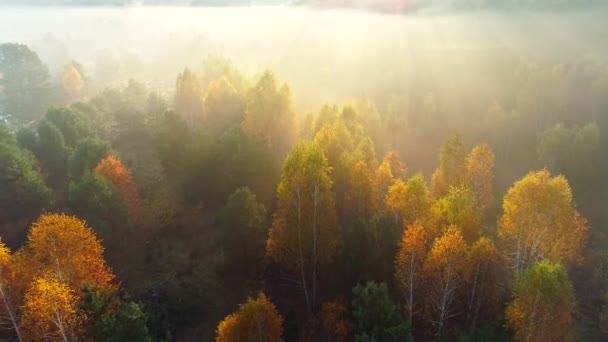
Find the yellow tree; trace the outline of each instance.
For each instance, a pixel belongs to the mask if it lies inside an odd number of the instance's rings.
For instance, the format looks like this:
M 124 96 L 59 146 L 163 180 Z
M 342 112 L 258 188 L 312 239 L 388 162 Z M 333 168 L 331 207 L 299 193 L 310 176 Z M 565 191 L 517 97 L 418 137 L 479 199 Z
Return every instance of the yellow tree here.
M 420 286 L 419 282 L 421 277 L 424 260 L 427 250 L 427 243 L 426 234 L 423 226 L 418 221 L 406 227 L 404 231 L 395 262 L 395 277 L 400 288 L 404 295 L 408 312 L 408 319 L 413 322 L 414 294 Z
M 33 282 L 25 294 L 24 301 L 21 309 L 22 313 L 22 322 L 24 341 L 70 341 L 74 340 L 78 333 L 78 329 L 81 319 L 77 311 L 77 297 L 72 290 L 64 283 L 52 278 L 37 278 Z
M 434 242 L 431 250 L 425 262 L 424 269 L 430 280 L 431 291 L 431 297 L 433 316 L 432 320 L 436 326 L 436 339 L 440 341 L 448 319 L 456 315 L 455 307 L 455 303 L 459 295 L 458 291 L 466 279 L 467 269 L 468 265 L 467 260 L 468 247 L 461 234 L 460 229 L 454 226 L 450 226 L 441 237 L 437 238 Z
M 277 208 L 275 212 L 267 243 L 267 252 L 272 259 L 297 273 L 303 290 L 307 305 L 310 311 L 316 300 L 318 269 L 320 265 L 326 264 L 333 259 L 338 241 L 337 220 L 332 193 L 332 183 L 329 176 L 330 169 L 327 164 L 327 160 L 318 144 L 311 142 L 304 142 L 297 145 L 289 154 L 283 167 L 282 176 L 277 191 Z
M 535 264 L 517 278 L 512 301 L 508 305 L 506 311 L 507 324 L 515 331 L 515 341 L 562 341 L 575 340 L 572 329 L 572 315 L 576 302 L 572 287 L 565 268 L 560 264 L 544 260 Z
M 431 199 L 423 176 L 419 174 L 410 178 L 405 182 L 401 179 L 397 179 L 389 188 L 388 192 L 385 199 L 385 206 L 389 211 L 399 216 L 405 226 L 413 223 L 417 220 L 425 221 L 428 215 L 431 205 Z
M 494 199 L 494 190 L 493 186 L 494 176 L 494 167 L 495 159 L 494 154 L 488 144 L 482 144 L 474 147 L 467 157 L 466 162 L 467 181 L 475 200 L 475 205 L 482 214 L 491 206 Z
M 2 310 L 9 321 L 11 327 L 14 331 L 18 341 L 22 341 L 21 330 L 19 324 L 18 312 L 19 292 L 15 283 L 15 275 L 16 277 L 15 267 L 12 256 L 9 249 L 0 240 L 0 297 Z
M 73 101 L 77 101 L 82 98 L 84 90 L 85 85 L 85 81 L 81 69 L 77 63 L 72 62 L 63 66 L 61 77 L 61 79 L 66 99 L 69 102 Z
M 218 324 L 216 342 L 222 342 L 258 341 L 277 342 L 282 341 L 283 324 L 283 320 L 276 308 L 264 294 L 260 293 L 256 299 L 249 298 L 245 304 L 240 305 L 238 312 L 229 315 L 222 321 Z
M 346 194 L 346 207 L 349 212 L 348 216 L 353 220 L 369 218 L 374 210 L 373 201 L 372 184 L 371 175 L 367 164 L 363 159 L 355 162 L 350 170 L 349 181 Z
M 447 194 L 450 188 L 449 187 L 462 185 L 466 182 L 466 163 L 465 161 L 466 153 L 464 145 L 461 140 L 459 135 L 453 135 L 443 146 L 440 153 L 440 162 L 439 166 L 435 171 L 432 176 L 431 192 L 435 198 L 440 198 Z
M 374 178 L 374 184 L 375 202 L 379 206 L 385 203 L 385 199 L 389 188 L 397 178 L 404 179 L 407 169 L 405 165 L 401 160 L 397 152 L 391 151 L 385 155 L 382 162 L 375 171 Z
M 471 326 L 475 327 L 478 320 L 480 311 L 488 313 L 492 317 L 491 313 L 495 313 L 499 305 L 499 295 L 497 283 L 501 269 L 500 258 L 499 254 L 493 242 L 488 237 L 480 237 L 471 247 L 469 254 L 469 261 L 471 269 L 471 276 L 469 280 L 468 307 L 467 319 Z
M 588 236 L 588 230 L 586 221 L 574 207 L 572 195 L 568 182 L 563 176 L 552 177 L 548 171 L 544 170 L 530 173 L 513 185 L 508 191 L 503 200 L 503 214 L 499 221 L 498 234 L 508 244 L 512 261 L 512 266 L 516 273 L 521 273 L 531 265 L 542 259 L 549 259 L 555 262 L 571 263 L 580 261 L 582 250 Z
M 26 264 L 29 274 L 25 275 L 25 279 L 33 279 L 43 277 L 56 279 L 77 293 L 81 290 L 85 283 L 99 290 L 111 290 L 116 287 L 111 283 L 114 277 L 110 269 L 106 266 L 103 256 L 103 248 L 90 228 L 86 226 L 84 222 L 75 217 L 62 214 L 43 214 L 30 228 L 26 244 L 20 252 L 22 263 Z

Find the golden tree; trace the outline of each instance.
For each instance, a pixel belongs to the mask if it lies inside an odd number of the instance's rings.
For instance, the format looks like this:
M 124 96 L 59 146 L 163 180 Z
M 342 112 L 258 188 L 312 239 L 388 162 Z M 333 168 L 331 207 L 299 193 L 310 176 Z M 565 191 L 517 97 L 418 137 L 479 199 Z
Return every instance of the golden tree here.
M 469 279 L 468 308 L 467 319 L 472 327 L 476 326 L 478 320 L 481 312 L 495 313 L 500 304 L 499 289 L 497 284 L 499 279 L 499 275 L 502 269 L 500 261 L 500 256 L 498 251 L 492 240 L 486 237 L 480 237 L 471 247 L 469 253 L 469 259 L 471 275 Z
M 80 291 L 85 283 L 99 290 L 110 290 L 116 288 L 112 283 L 114 276 L 111 271 L 106 265 L 103 256 L 103 248 L 91 229 L 82 221 L 75 217 L 62 214 L 43 214 L 30 228 L 26 244 L 20 252 L 23 264 L 27 264 L 28 272 L 24 279 L 33 279 L 41 277 L 54 278 L 76 292 Z
M 385 199 L 389 188 L 398 178 L 404 179 L 407 169 L 405 165 L 401 160 L 397 152 L 391 151 L 385 155 L 382 162 L 375 171 L 374 178 L 374 184 L 375 202 L 379 206 L 385 203 Z
M 479 213 L 475 207 L 473 196 L 469 188 L 462 185 L 451 187 L 448 194 L 444 197 L 436 201 L 432 206 L 428 226 L 428 232 L 432 239 L 439 236 L 445 228 L 451 225 L 455 225 L 460 229 L 463 236 L 468 243 L 472 243 L 481 236 L 481 221 Z
M 445 196 L 450 189 L 450 187 L 463 185 L 466 181 L 466 163 L 465 161 L 466 153 L 464 145 L 461 140 L 459 135 L 453 135 L 442 147 L 439 158 L 440 162 L 439 166 L 435 171 L 432 176 L 431 192 L 435 198 L 439 198 Z
M 260 293 L 256 299 L 249 298 L 246 303 L 240 305 L 238 312 L 229 315 L 222 321 L 218 324 L 216 342 L 222 342 L 258 341 L 275 342 L 282 341 L 282 336 L 283 328 L 282 326 L 283 320 L 276 308 L 264 294 Z
M 431 200 L 423 175 L 417 175 L 410 178 L 405 182 L 398 178 L 389 188 L 385 200 L 385 207 L 391 212 L 399 216 L 406 226 L 413 223 L 417 220 L 423 221 L 427 219 L 431 205 Z
M 18 308 L 18 304 L 20 299 L 20 295 L 16 281 L 16 267 L 9 249 L 0 240 L 0 298 L 2 305 L 0 310 L 5 314 L 9 321 L 10 326 L 14 331 L 18 341 L 22 341 L 21 330 L 19 325 Z
M 406 227 L 404 231 L 397 256 L 395 262 L 395 277 L 400 288 L 404 295 L 408 312 L 408 319 L 413 322 L 414 293 L 419 289 L 423 269 L 422 269 L 427 250 L 427 241 L 424 227 L 418 221 Z
M 466 162 L 467 176 L 467 180 L 475 201 L 475 205 L 482 214 L 491 206 L 494 199 L 494 190 L 493 186 L 494 176 L 494 168 L 495 158 L 491 148 L 488 144 L 482 144 L 474 147 L 467 157 Z
M 586 221 L 578 212 L 574 206 L 570 187 L 566 179 L 562 176 L 551 177 L 548 171 L 544 170 L 530 173 L 513 185 L 508 191 L 503 200 L 503 214 L 499 222 L 498 234 L 508 244 L 512 261 L 512 266 L 516 273 L 521 273 L 534 263 L 542 259 L 549 259 L 555 262 L 571 263 L 580 261 L 582 250 L 588 236 L 588 230 Z
M 468 251 L 468 247 L 462 236 L 459 227 L 451 226 L 446 229 L 443 235 L 435 240 L 431 250 L 425 262 L 424 269 L 425 274 L 429 277 L 432 290 L 431 296 L 433 316 L 432 320 L 436 326 L 436 338 L 440 341 L 448 319 L 456 315 L 455 308 L 455 303 L 459 295 L 458 290 L 465 281 L 468 270 L 467 255 Z
M 24 341 L 42 341 L 49 340 L 60 341 L 69 341 L 74 340 L 81 320 L 77 311 L 77 297 L 72 290 L 64 283 L 52 278 L 36 278 L 25 294 L 24 302 L 21 309 L 22 313 L 22 322 Z
M 272 259 L 296 272 L 302 287 L 309 310 L 316 301 L 318 269 L 320 265 L 326 264 L 333 259 L 338 241 L 337 220 L 332 192 L 332 183 L 328 173 L 330 169 L 322 150 L 316 143 L 305 142 L 297 145 L 289 154 L 283 167 L 282 177 L 277 190 L 277 206 L 267 242 L 267 252 Z

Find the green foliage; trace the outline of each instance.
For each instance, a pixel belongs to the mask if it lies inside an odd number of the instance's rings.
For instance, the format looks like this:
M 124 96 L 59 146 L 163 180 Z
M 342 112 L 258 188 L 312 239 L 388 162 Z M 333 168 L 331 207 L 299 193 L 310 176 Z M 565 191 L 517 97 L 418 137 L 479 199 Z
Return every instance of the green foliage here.
M 120 199 L 113 186 L 100 175 L 94 172 L 87 171 L 78 181 L 72 181 L 69 186 L 69 206 L 77 215 L 91 225 L 104 238 L 110 237 L 109 233 L 119 234 L 119 228 L 129 224 L 127 209 Z M 119 236 L 114 236 L 115 239 L 119 239 Z
M 87 335 L 95 341 L 106 341 L 110 342 L 131 341 L 152 342 L 146 324 L 146 317 L 138 303 L 126 301 L 121 301 L 115 292 L 108 294 L 96 290 L 88 286 L 84 287 L 80 305 L 82 310 L 85 314 L 87 319 L 85 326 Z
M 384 283 L 369 282 L 365 285 L 359 284 L 353 290 L 352 314 L 355 326 L 354 333 L 354 340 L 358 342 L 370 342 L 413 341 L 409 325 L 401 316 L 398 306 L 393 303 L 389 295 L 387 285 Z
M 75 111 L 65 108 L 52 108 L 47 111 L 43 121 L 48 121 L 57 127 L 61 133 L 67 147 L 71 149 L 75 147 L 80 140 L 91 135 L 90 124 L 86 118 L 81 114 Z
M 0 222 L 8 223 L 4 220 L 8 217 L 14 219 L 25 216 L 35 217 L 43 207 L 49 204 L 50 198 L 50 192 L 37 168 L 31 155 L 27 152 L 19 149 L 14 143 L 10 143 L 10 139 L 0 131 L 0 135 L 5 137 L 0 139 Z
M 70 159 L 70 179 L 76 181 L 81 178 L 83 174 L 94 169 L 97 164 L 106 156 L 109 154 L 109 147 L 103 142 L 99 140 L 91 138 L 84 139 L 76 147 Z
M 42 120 L 38 128 L 38 146 L 33 152 L 41 163 L 42 169 L 49 174 L 50 183 L 55 187 L 59 187 L 65 181 L 67 173 L 67 164 L 69 155 L 69 151 L 61 132 L 54 124 L 46 120 Z
M 19 44 L 6 43 L 0 45 L 0 86 L 0 114 L 8 114 L 13 116 L 18 120 L 25 122 L 40 117 L 46 109 L 52 96 L 48 82 L 49 74 L 47 66 L 43 64 L 37 54 L 25 45 Z
M 222 230 L 218 243 L 224 254 L 224 260 L 222 269 L 227 276 L 233 275 L 240 279 L 247 280 L 255 274 L 264 254 L 266 238 L 267 238 L 266 211 L 263 205 L 259 204 L 255 195 L 246 187 L 235 190 L 228 199 L 224 207 L 219 211 L 218 222 Z

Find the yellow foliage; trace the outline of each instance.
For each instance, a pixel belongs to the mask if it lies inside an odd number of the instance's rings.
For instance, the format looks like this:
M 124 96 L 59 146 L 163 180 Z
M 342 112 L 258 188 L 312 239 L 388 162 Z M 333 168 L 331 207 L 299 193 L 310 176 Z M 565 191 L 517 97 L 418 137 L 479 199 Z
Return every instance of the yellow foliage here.
M 216 341 L 221 342 L 260 341 L 277 342 L 282 341 L 282 334 L 283 330 L 282 326 L 283 320 L 276 308 L 264 294 L 260 293 L 256 299 L 249 298 L 245 304 L 241 304 L 238 312 L 227 316 L 218 326 Z
M 65 284 L 55 279 L 37 278 L 26 292 L 22 308 L 21 321 L 24 338 L 25 341 L 61 340 L 66 341 L 74 339 L 81 321 L 77 311 L 77 298 L 69 287 Z
M 37 221 L 33 223 L 29 231 L 27 243 L 20 253 L 20 257 L 30 273 L 25 275 L 25 279 L 34 279 L 38 277 L 53 277 L 65 284 L 75 291 L 80 291 L 82 287 L 86 283 L 99 290 L 105 290 L 114 289 L 115 286 L 111 283 L 114 277 L 110 269 L 106 266 L 103 256 L 103 248 L 91 229 L 82 221 L 75 217 L 62 214 L 43 214 Z

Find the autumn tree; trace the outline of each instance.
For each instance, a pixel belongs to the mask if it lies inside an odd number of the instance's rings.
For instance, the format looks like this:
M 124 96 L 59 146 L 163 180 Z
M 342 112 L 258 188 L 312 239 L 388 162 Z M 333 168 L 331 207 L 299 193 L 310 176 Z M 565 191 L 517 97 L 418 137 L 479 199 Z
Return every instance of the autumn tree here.
M 20 297 L 18 289 L 15 288 L 14 284 L 14 280 L 17 275 L 16 268 L 10 251 L 0 240 L 0 298 L 1 302 L 0 306 L 3 319 L 7 319 L 11 329 L 13 330 L 17 341 L 22 341 L 22 337 L 20 323 L 20 319 L 18 315 Z
M 79 100 L 82 98 L 84 92 L 85 82 L 82 66 L 75 62 L 71 62 L 64 65 L 62 69 L 61 78 L 64 94 L 66 102 L 71 102 Z
M 498 234 L 508 245 L 513 270 L 518 274 L 526 270 L 529 266 L 542 259 L 548 259 L 554 262 L 562 262 L 568 264 L 580 261 L 582 249 L 588 237 L 587 221 L 579 214 L 574 205 L 571 191 L 567 180 L 562 176 L 552 177 L 548 171 L 544 170 L 530 173 L 516 182 L 508 191 L 503 200 L 503 214 L 499 221 Z
M 467 316 L 467 320 L 472 327 L 475 327 L 480 317 L 480 313 L 487 313 L 492 317 L 499 305 L 500 296 L 498 283 L 500 275 L 501 267 L 499 252 L 493 242 L 488 237 L 480 237 L 471 247 L 469 251 L 469 259 L 471 275 L 468 280 L 469 286 Z
M 320 314 L 321 322 L 324 328 L 328 331 L 330 336 L 334 337 L 337 342 L 348 341 L 348 339 L 351 335 L 353 328 L 352 323 L 349 318 L 350 314 L 348 306 L 340 300 L 328 301 L 321 306 Z
M 432 320 L 436 328 L 435 338 L 439 341 L 444 334 L 449 319 L 457 315 L 456 304 L 460 294 L 461 287 L 466 280 L 467 262 L 467 257 L 468 247 L 458 227 L 454 226 L 450 226 L 445 230 L 444 234 L 435 240 L 431 250 L 425 262 L 424 269 L 425 274 L 429 275 L 431 290 L 432 292 L 431 297 L 433 316 Z
M 241 304 L 237 312 L 229 315 L 220 322 L 217 329 L 216 342 L 229 342 L 248 341 L 253 340 L 257 341 L 278 342 L 282 341 L 283 325 L 283 319 L 271 301 L 261 292 L 256 299 L 249 298 L 245 304 Z
M 338 241 L 337 221 L 332 194 L 332 185 L 329 175 L 327 160 L 318 144 L 310 142 L 304 142 L 297 145 L 289 154 L 283 167 L 282 177 L 277 190 L 277 208 L 275 212 L 267 243 L 267 250 L 270 257 L 279 263 L 291 269 L 297 273 L 304 293 L 308 309 L 311 310 L 317 299 L 317 285 L 318 269 L 321 264 L 325 264 L 333 259 Z
M 197 77 L 195 73 L 186 68 L 183 72 L 178 75 L 176 82 L 175 105 L 175 111 L 184 117 L 185 121 L 190 125 L 198 126 L 202 122 L 203 108 L 203 94 Z
M 67 286 L 73 291 L 79 292 L 85 283 L 101 290 L 115 288 L 112 282 L 114 276 L 103 259 L 103 248 L 89 227 L 82 221 L 75 217 L 62 214 L 43 214 L 30 228 L 26 244 L 21 251 L 25 260 L 30 266 L 32 274 L 26 275 L 31 279 L 41 278 L 54 279 L 58 282 Z
M 385 200 L 385 205 L 388 211 L 398 216 L 403 224 L 407 226 L 413 223 L 417 220 L 426 220 L 432 204 L 429 192 L 424 178 L 420 173 L 406 180 L 398 179 L 389 187 Z
M 416 222 L 405 228 L 400 244 L 398 253 L 395 260 L 395 275 L 398 285 L 404 296 L 408 313 L 408 318 L 412 323 L 414 308 L 414 295 L 420 287 L 424 261 L 427 250 L 427 240 L 423 224 Z
M 40 341 L 44 340 L 69 341 L 75 340 L 78 332 L 82 317 L 80 317 L 77 311 L 77 297 L 72 289 L 65 283 L 57 279 L 44 277 L 40 278 L 36 278 L 25 294 L 24 301 L 21 309 L 22 313 L 22 322 L 24 341 Z
M 128 208 L 131 216 L 138 222 L 143 218 L 141 218 L 143 207 L 133 180 L 129 171 L 118 158 L 108 155 L 98 163 L 94 170 L 108 181 L 111 182 L 122 200 L 124 201 Z
M 379 165 L 374 174 L 374 186 L 375 202 L 379 205 L 385 203 L 385 199 L 389 188 L 397 178 L 404 179 L 407 170 L 406 166 L 401 160 L 397 152 L 391 151 L 385 155 L 381 164 Z
M 481 144 L 474 147 L 467 157 L 466 162 L 467 181 L 473 195 L 475 203 L 475 207 L 483 214 L 492 205 L 494 197 L 494 163 L 495 157 L 489 145 L 485 144 Z
M 561 264 L 544 260 L 535 264 L 517 278 L 513 293 L 513 299 L 508 305 L 506 311 L 507 324 L 515 331 L 515 341 L 557 341 L 574 340 L 574 333 L 572 329 L 572 316 L 576 301 L 574 291 L 565 269 Z
M 432 175 L 432 179 L 431 192 L 435 198 L 439 198 L 448 193 L 450 187 L 462 185 L 466 182 L 466 174 L 467 170 L 466 163 L 466 152 L 465 147 L 459 135 L 453 135 L 443 146 L 441 149 L 439 159 L 439 166 Z

